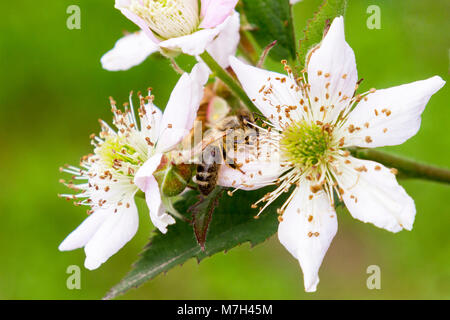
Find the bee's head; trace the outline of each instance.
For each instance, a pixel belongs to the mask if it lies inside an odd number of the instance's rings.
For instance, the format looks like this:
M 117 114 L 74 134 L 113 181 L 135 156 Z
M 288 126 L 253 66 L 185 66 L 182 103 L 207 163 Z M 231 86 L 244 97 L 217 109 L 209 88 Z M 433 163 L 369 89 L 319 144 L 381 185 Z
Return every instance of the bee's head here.
M 241 123 L 242 123 L 245 125 L 248 123 L 253 123 L 255 120 L 253 114 L 247 110 L 241 109 L 238 115 L 238 117 Z

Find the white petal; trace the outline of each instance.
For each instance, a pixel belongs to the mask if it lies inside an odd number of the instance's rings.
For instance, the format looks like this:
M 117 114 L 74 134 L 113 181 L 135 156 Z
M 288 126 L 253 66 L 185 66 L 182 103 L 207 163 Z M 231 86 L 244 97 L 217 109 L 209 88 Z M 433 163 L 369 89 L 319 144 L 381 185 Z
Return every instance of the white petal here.
M 200 30 L 189 35 L 169 39 L 164 41 L 160 43 L 160 46 L 169 50 L 177 51 L 181 51 L 186 54 L 194 56 L 197 56 L 204 52 L 209 45 L 217 38 L 219 34 L 228 28 L 234 27 L 235 14 L 226 19 L 223 23 L 214 28 L 204 29 Z
M 85 263 L 85 267 L 91 270 L 96 269 L 124 246 L 129 241 L 133 238 L 137 231 L 138 227 L 138 212 L 133 198 L 131 197 L 123 201 L 123 205 L 117 207 L 117 212 L 112 211 L 108 213 L 108 218 L 89 241 L 85 247 L 86 258 Z
M 315 119 L 327 122 L 335 119 L 342 109 L 347 106 L 354 93 L 356 83 L 358 79 L 354 52 L 345 40 L 344 25 L 343 17 L 337 17 L 333 21 L 327 34 L 320 44 L 320 47 L 313 52 L 307 65 L 308 81 L 311 86 L 310 97 L 315 115 Z M 323 106 L 328 109 L 324 119 L 324 113 L 319 110 Z M 349 98 L 343 100 L 345 96 Z M 318 98 L 317 102 L 314 101 Z
M 421 115 L 431 96 L 439 90 L 446 83 L 438 75 L 428 79 L 386 89 L 379 90 L 367 96 L 367 102 L 363 99 L 350 114 L 343 129 L 346 130 L 345 135 L 350 137 L 345 141 L 345 145 L 350 145 L 364 147 L 375 147 L 395 145 L 401 144 L 416 134 L 420 128 L 421 120 Z
M 150 217 L 153 224 L 158 229 L 164 234 L 167 232 L 167 226 L 176 222 L 174 218 L 170 214 L 166 213 L 165 207 L 162 203 L 161 197 L 158 184 L 155 178 L 152 176 L 147 179 L 147 188 L 145 192 L 146 197 L 146 201 L 149 208 Z
M 157 152 L 163 152 L 169 150 L 181 141 L 186 134 L 192 129 L 203 94 L 204 87 L 209 77 L 210 72 L 204 63 L 199 63 L 195 65 L 190 74 L 186 73 L 182 75 L 171 94 L 166 108 L 164 112 L 161 124 L 159 137 L 157 145 Z
M 73 250 L 79 248 L 84 247 L 87 243 L 108 217 L 109 211 L 104 209 L 98 209 L 87 217 L 72 233 L 67 236 L 65 240 L 61 243 L 58 249 L 61 251 L 66 251 Z
M 276 126 L 280 128 L 282 125 L 290 122 L 285 115 L 285 109 L 290 106 L 298 106 L 302 97 L 300 91 L 297 91 L 297 85 L 292 79 L 285 75 L 254 67 L 244 63 L 235 57 L 230 57 L 230 64 L 248 96 L 262 113 L 268 119 Z M 298 107 L 290 113 L 292 120 L 297 120 L 303 118 L 303 109 Z
M 160 129 L 162 118 L 162 111 L 151 102 L 146 103 L 144 106 L 145 114 L 141 118 L 141 130 L 145 136 L 150 138 L 151 142 L 155 144 L 159 136 Z
M 219 30 L 215 29 L 205 29 L 201 30 L 189 35 L 169 39 L 164 41 L 160 43 L 160 46 L 166 49 L 174 51 L 181 51 L 186 54 L 196 56 L 204 52 L 207 46 L 211 44 L 215 37 L 219 34 Z
M 153 174 L 161 162 L 162 154 L 158 153 L 151 157 L 138 171 L 135 176 L 135 184 L 145 193 L 147 205 L 148 206 L 151 220 L 154 226 L 158 228 L 163 233 L 167 233 L 167 225 L 175 223 L 174 218 L 165 212 L 165 209 L 162 203 L 161 197 L 158 184 Z
M 280 166 L 280 162 L 279 153 L 274 152 L 268 153 L 266 148 L 260 148 L 259 152 L 261 155 L 256 159 L 252 154 L 254 152 L 243 153 L 237 153 L 236 162 L 241 165 L 240 170 L 233 169 L 228 165 L 224 164 L 220 166 L 218 178 L 218 185 L 246 190 L 254 190 L 269 185 L 274 184 L 275 180 L 287 169 Z M 234 157 L 233 153 L 231 150 L 227 152 L 230 156 L 231 161 Z M 244 160 L 248 158 L 248 162 Z
M 296 188 L 294 197 L 282 217 L 284 219 L 279 223 L 278 236 L 280 241 L 293 256 L 298 259 L 303 272 L 305 289 L 308 292 L 315 292 L 319 281 L 318 272 L 324 257 L 337 231 L 337 219 L 335 211 L 330 203 L 326 194 L 322 191 L 312 194 L 310 190 L 310 183 L 305 179 L 301 182 L 300 187 Z M 310 201 L 309 197 L 311 194 L 314 196 Z
M 297 3 L 303 1 L 301 0 L 290 0 L 290 4 L 293 5 Z
M 339 159 L 340 163 L 336 169 L 341 173 L 336 175 L 339 186 L 343 189 L 344 193 L 342 196 L 347 208 L 353 217 L 367 223 L 371 223 L 378 227 L 393 232 L 397 232 L 403 229 L 411 230 L 413 225 L 416 211 L 413 200 L 397 182 L 394 174 L 388 169 L 382 165 L 376 162 L 347 157 L 351 164 L 345 164 L 343 159 Z
M 227 68 L 229 65 L 229 57 L 235 55 L 240 38 L 239 30 L 240 28 L 240 20 L 239 15 L 236 11 L 231 17 L 226 20 L 227 24 L 223 30 L 218 36 L 207 48 L 207 50 L 211 55 L 223 68 Z
M 283 169 L 275 163 L 257 162 L 252 162 L 248 164 L 244 164 L 241 168 L 242 172 L 225 165 L 220 166 L 218 181 L 218 185 L 226 187 L 238 188 L 244 190 L 255 190 L 270 185 L 274 184 L 276 179 L 283 173 Z
M 153 42 L 144 32 L 140 31 L 125 36 L 117 41 L 113 49 L 107 52 L 101 59 L 102 67 L 107 70 L 112 71 L 128 70 L 132 67 L 140 64 L 151 54 L 158 51 L 158 45 Z

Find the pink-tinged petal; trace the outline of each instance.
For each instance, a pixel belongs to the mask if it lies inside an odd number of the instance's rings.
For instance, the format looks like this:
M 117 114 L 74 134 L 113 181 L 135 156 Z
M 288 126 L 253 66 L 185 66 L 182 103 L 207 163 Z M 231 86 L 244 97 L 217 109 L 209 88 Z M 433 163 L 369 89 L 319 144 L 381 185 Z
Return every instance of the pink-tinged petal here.
M 110 213 L 110 211 L 103 209 L 98 209 L 87 217 L 72 233 L 68 235 L 58 248 L 61 251 L 68 251 L 84 247 L 89 241 L 92 237 L 97 231 L 107 218 Z
M 226 18 L 230 16 L 234 9 L 238 1 L 239 0 L 202 0 L 201 5 L 201 18 L 203 19 L 199 27 L 202 28 L 213 28 L 224 22 Z
M 230 16 L 221 24 L 214 28 L 208 29 L 203 29 L 193 33 L 189 35 L 169 39 L 164 41 L 160 43 L 160 46 L 170 51 L 180 51 L 188 55 L 197 56 L 204 52 L 209 45 L 217 38 L 219 34 L 229 27 L 232 17 Z
M 167 231 L 167 226 L 176 223 L 175 219 L 169 214 L 167 213 L 165 208 L 162 202 L 159 188 L 158 184 L 156 180 L 153 176 L 150 176 L 147 181 L 147 187 L 145 191 L 146 201 L 149 208 L 150 217 L 152 222 L 154 226 L 160 230 L 164 235 Z
M 269 121 L 279 128 L 285 126 L 290 123 L 290 119 L 295 120 L 303 119 L 304 111 L 300 104 L 302 97 L 301 92 L 297 90 L 297 86 L 294 80 L 285 75 L 254 67 L 247 64 L 234 57 L 230 57 L 230 64 L 237 76 L 244 90 L 256 106 Z M 289 112 L 291 119 L 286 118 L 286 110 L 293 106 L 297 108 Z
M 162 202 L 158 184 L 153 174 L 161 162 L 162 153 L 157 153 L 144 163 L 144 164 L 138 171 L 135 176 L 134 182 L 145 194 L 147 205 L 148 206 L 151 220 L 154 226 L 158 228 L 163 233 L 167 233 L 167 225 L 175 223 L 174 218 L 168 214 L 167 214 Z
M 224 119 L 230 113 L 231 109 L 229 105 L 226 100 L 218 96 L 213 96 L 208 105 L 206 113 L 206 121 L 213 124 Z
M 141 31 L 127 35 L 117 41 L 113 49 L 107 52 L 101 59 L 102 67 L 107 70 L 112 71 L 116 71 L 127 70 L 141 63 L 151 54 L 157 51 L 159 47 Z
M 85 263 L 85 267 L 91 270 L 96 269 L 124 246 L 128 242 L 133 238 L 137 231 L 138 227 L 138 212 L 133 197 L 124 200 L 122 206 L 118 206 L 116 211 L 110 211 L 107 218 L 98 230 L 89 241 L 85 247 L 86 258 Z
M 144 20 L 134 13 L 129 10 L 130 1 L 128 0 L 116 0 L 115 4 L 115 8 L 121 11 L 122 14 L 134 23 L 141 28 L 141 29 L 149 38 L 151 40 L 157 45 L 160 41 L 153 33 Z
M 160 165 L 162 157 L 162 153 L 156 153 L 145 162 L 139 169 L 135 175 L 134 182 L 134 184 L 138 187 L 145 193 L 148 188 L 148 179 L 153 176 L 153 174 L 159 165 Z
M 346 206 L 353 217 L 367 223 L 371 223 L 378 227 L 393 232 L 401 231 L 402 229 L 411 230 L 413 225 L 416 212 L 414 201 L 397 182 L 394 174 L 387 168 L 376 162 L 347 157 L 350 162 L 346 164 L 344 159 L 339 159 L 340 163 L 337 167 L 337 171 L 336 175 L 339 186 L 343 191 L 342 196 Z
M 310 91 L 310 98 L 316 120 L 327 122 L 336 119 L 342 109 L 346 107 L 353 95 L 358 78 L 354 52 L 345 40 L 344 25 L 343 17 L 337 17 L 333 21 L 327 34 L 320 44 L 320 47 L 313 52 L 307 65 L 308 81 L 311 86 Z M 320 111 L 322 106 L 326 108 L 326 113 Z
M 239 15 L 236 11 L 226 22 L 226 27 L 222 30 L 217 37 L 207 48 L 207 50 L 214 59 L 218 62 L 221 67 L 226 68 L 229 66 L 229 57 L 235 55 L 240 39 L 240 35 L 239 31 L 240 27 L 240 20 Z
M 130 6 L 131 4 L 131 0 L 116 0 L 115 3 L 115 8 L 121 9 L 122 8 L 126 8 Z
M 213 0 L 201 0 L 201 17 L 204 17 L 209 6 Z
M 220 167 L 218 178 L 218 185 L 246 190 L 253 190 L 261 188 L 265 186 L 274 184 L 276 180 L 282 173 L 286 171 L 286 167 L 281 167 L 280 162 L 279 153 L 270 150 L 266 147 L 262 146 L 259 150 L 260 156 L 256 159 L 254 155 L 255 151 L 241 152 L 237 153 L 236 158 L 237 164 L 241 165 L 240 170 L 234 169 L 228 165 L 224 164 Z M 228 153 L 230 161 L 235 158 L 231 149 Z
M 307 292 L 315 292 L 320 279 L 318 273 L 324 257 L 337 231 L 337 219 L 335 211 L 326 194 L 322 191 L 313 194 L 310 190 L 310 182 L 305 179 L 296 190 L 292 200 L 283 215 L 278 230 L 278 237 L 280 241 L 286 248 L 299 262 L 303 272 L 304 278 L 304 285 Z
M 157 152 L 164 152 L 169 150 L 179 143 L 189 132 L 192 128 L 195 120 L 200 103 L 203 97 L 203 89 L 209 77 L 210 71 L 202 62 L 195 65 L 190 74 L 185 73 L 181 77 L 173 90 L 163 115 L 158 142 L 156 148 Z
M 350 114 L 343 129 L 342 135 L 346 136 L 345 145 L 352 146 L 369 147 L 369 148 L 401 144 L 416 134 L 420 128 L 421 120 L 421 115 L 431 96 L 444 86 L 445 82 L 438 75 L 428 79 L 386 89 L 379 90 L 374 93 L 367 94 L 367 101 L 363 99 Z

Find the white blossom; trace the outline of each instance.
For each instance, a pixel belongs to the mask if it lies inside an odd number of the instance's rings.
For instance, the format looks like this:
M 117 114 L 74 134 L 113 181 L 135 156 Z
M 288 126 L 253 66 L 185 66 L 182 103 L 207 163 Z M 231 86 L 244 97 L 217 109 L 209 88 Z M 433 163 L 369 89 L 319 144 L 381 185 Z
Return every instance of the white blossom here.
M 209 71 L 204 64 L 197 64 L 190 74 L 183 74 L 172 93 L 164 113 L 153 104 L 153 97 L 150 92 L 147 96 L 139 96 L 141 106 L 138 110 L 139 123 L 136 118 L 131 96 L 130 101 L 123 111 L 117 108 L 115 102 L 111 100 L 115 130 L 105 122 L 101 121 L 102 130 L 98 136 L 93 136 L 94 153 L 82 158 L 79 168 L 72 166 L 63 166 L 62 171 L 71 174 L 76 182 L 63 182 L 70 188 L 78 192 L 78 194 L 63 194 L 62 197 L 75 200 L 77 205 L 86 205 L 91 207 L 88 218 L 60 244 L 59 250 L 66 251 L 84 247 L 86 255 L 85 268 L 96 269 L 131 240 L 137 231 L 139 222 L 137 209 L 134 199 L 136 193 L 141 189 L 145 194 L 152 223 L 163 233 L 167 232 L 167 226 L 176 222 L 162 203 L 159 187 L 153 175 L 159 164 L 164 153 L 173 149 L 191 129 L 203 94 L 203 88 L 209 76 Z
M 361 160 L 351 156 L 348 147 L 362 147 L 369 148 L 400 144 L 416 134 L 420 127 L 421 115 L 430 97 L 446 83 L 437 75 L 428 79 L 382 90 L 372 89 L 364 94 L 356 94 L 358 79 L 354 53 L 345 40 L 343 17 L 337 17 L 320 45 L 313 49 L 307 60 L 307 65 L 300 79 L 295 79 L 290 68 L 285 66 L 288 76 L 248 66 L 234 57 L 230 58 L 231 65 L 246 92 L 267 120 L 268 128 L 260 127 L 260 144 L 270 146 L 269 160 L 258 158 L 242 165 L 241 169 L 245 174 L 225 166 L 221 169 L 220 184 L 241 189 L 249 189 L 274 184 L 278 187 L 253 205 L 262 211 L 283 193 L 290 192 L 287 200 L 278 210 L 280 222 L 278 232 L 279 240 L 299 262 L 303 272 L 306 291 L 315 291 L 319 281 L 318 272 L 325 254 L 337 230 L 337 219 L 334 207 L 334 193 L 343 201 L 353 217 L 389 231 L 411 230 L 416 212 L 414 202 L 396 181 L 395 171 L 373 161 Z
M 119 39 L 113 49 L 106 53 L 101 59 L 103 68 L 112 71 L 126 70 L 141 63 L 151 54 L 158 51 L 167 56 L 175 55 L 181 52 L 193 56 L 198 56 L 206 50 L 213 56 L 222 67 L 228 67 L 228 57 L 235 54 L 239 40 L 239 29 L 240 25 L 239 14 L 233 10 L 238 0 L 201 0 L 199 5 L 199 1 L 195 0 L 116 0 L 115 7 L 121 11 L 125 16 L 139 26 L 141 30 Z

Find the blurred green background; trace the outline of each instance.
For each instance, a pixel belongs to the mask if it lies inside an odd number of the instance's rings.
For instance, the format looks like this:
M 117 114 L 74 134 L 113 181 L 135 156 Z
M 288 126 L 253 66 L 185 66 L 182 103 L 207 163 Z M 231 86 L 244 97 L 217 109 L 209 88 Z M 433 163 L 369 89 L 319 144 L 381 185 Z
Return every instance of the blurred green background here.
M 99 61 L 102 54 L 111 48 L 124 30 L 135 31 L 136 27 L 112 7 L 114 0 L 66 0 L 42 2 L 27 0 L 9 2 L 2 10 L 0 45 L 0 235 L 0 299 L 99 299 L 123 277 L 147 240 L 151 227 L 147 212 L 141 211 L 141 224 L 137 236 L 97 271 L 87 271 L 83 266 L 84 250 L 60 253 L 57 246 L 85 217 L 85 209 L 73 206 L 55 195 L 67 191 L 57 181 L 63 177 L 57 169 L 64 163 L 77 164 L 80 157 L 90 152 L 89 135 L 99 130 L 97 119 L 111 120 L 108 98 L 111 94 L 118 102 L 126 102 L 130 90 L 143 90 L 153 86 L 157 105 L 164 106 L 178 77 L 165 60 L 154 56 L 128 72 L 113 73 L 102 70 Z M 345 211 L 339 214 L 339 231 L 322 265 L 318 293 L 304 294 L 301 272 L 297 263 L 278 242 L 276 237 L 252 249 L 244 245 L 225 254 L 219 254 L 202 262 L 190 261 L 126 294 L 122 299 L 331 299 L 450 298 L 450 186 L 421 181 L 401 181 L 402 185 L 415 200 L 418 211 L 413 231 L 394 234 L 354 220 Z M 384 88 L 438 75 L 449 81 L 450 45 L 450 2 L 446 0 L 425 1 L 407 0 L 376 1 L 381 9 L 381 30 L 370 30 L 366 27 L 367 9 L 374 1 L 350 1 L 346 17 L 347 40 L 355 51 L 360 77 L 364 78 L 362 91 L 372 87 Z M 391 152 L 449 167 L 450 163 L 449 106 L 450 88 L 448 84 L 433 97 L 424 112 L 421 130 L 417 135 L 401 146 L 385 148 Z M 295 7 L 296 30 L 299 34 L 322 0 L 305 0 Z M 67 30 L 66 25 L 66 7 L 75 3 L 81 7 L 81 30 Z M 79 265 L 82 269 L 82 290 L 67 290 L 66 285 L 68 265 Z M 381 268 L 381 290 L 367 290 L 367 266 L 376 264 Z

